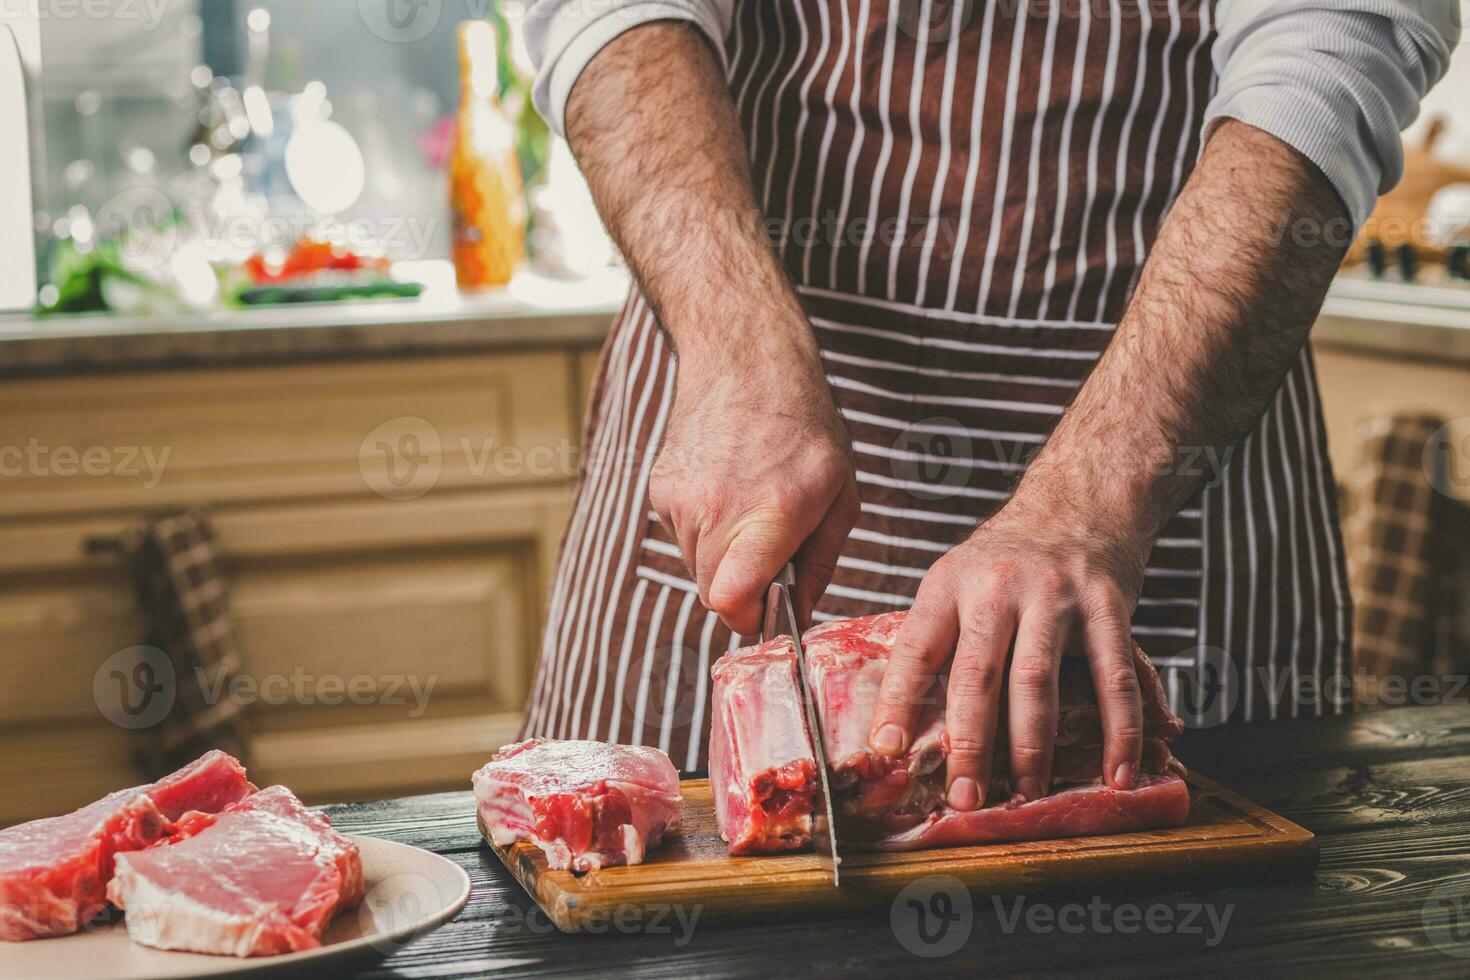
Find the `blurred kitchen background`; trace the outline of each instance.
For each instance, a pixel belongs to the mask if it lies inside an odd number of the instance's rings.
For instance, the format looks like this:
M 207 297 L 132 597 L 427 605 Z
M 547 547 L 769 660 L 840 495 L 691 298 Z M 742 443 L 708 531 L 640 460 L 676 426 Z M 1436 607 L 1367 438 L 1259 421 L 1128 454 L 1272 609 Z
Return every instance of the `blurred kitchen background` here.
M 0 9 L 0 233 L 0 739 L 0 786 L 0 824 L 60 811 L 217 744 L 246 755 L 257 780 L 288 783 L 308 800 L 368 798 L 467 786 L 468 774 L 515 734 L 534 659 L 549 577 L 575 477 L 582 417 L 601 342 L 628 284 L 569 154 L 531 111 L 517 19 L 525 4 L 492 0 L 39 0 Z M 1351 255 L 1313 335 L 1359 613 L 1356 695 L 1366 709 L 1399 696 L 1383 678 L 1464 674 L 1470 635 L 1470 106 L 1470 44 L 1407 137 L 1410 171 Z

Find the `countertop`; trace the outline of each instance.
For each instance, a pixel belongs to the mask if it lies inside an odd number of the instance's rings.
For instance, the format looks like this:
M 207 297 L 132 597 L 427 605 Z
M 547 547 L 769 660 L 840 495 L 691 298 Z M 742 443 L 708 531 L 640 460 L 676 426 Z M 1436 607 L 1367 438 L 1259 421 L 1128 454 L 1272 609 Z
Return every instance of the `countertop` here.
M 0 374 L 38 374 L 234 363 L 539 347 L 600 345 L 628 290 L 628 278 L 618 271 L 589 280 L 561 281 L 521 273 L 508 287 L 462 294 L 441 276 L 445 269 L 434 269 L 426 292 L 416 298 L 292 304 L 268 307 L 143 315 L 88 314 L 39 317 L 28 314 L 0 315 Z
M 1470 284 L 1412 284 L 1370 278 L 1352 272 L 1343 274 L 1334 282 L 1311 335 L 1315 345 L 1378 355 L 1470 365 Z
M 655 932 L 566 935 L 555 932 L 475 832 L 473 796 L 466 791 L 326 808 L 339 829 L 421 845 L 446 855 L 469 871 L 475 891 L 459 917 L 360 976 L 434 978 L 631 975 L 676 978 L 695 976 L 965 976 L 1015 973 L 1114 976 L 1264 975 L 1465 977 L 1470 971 L 1470 715 L 1465 692 L 1447 692 L 1443 706 L 1390 709 L 1340 717 L 1185 732 L 1174 746 L 1184 763 L 1316 832 L 1322 857 L 1315 877 L 1295 882 L 1202 888 L 1188 893 L 1138 891 L 1031 898 L 1020 908 L 975 894 L 966 942 L 949 956 L 917 939 L 887 902 L 860 917 L 822 917 L 817 910 L 795 909 L 787 920 L 730 926 L 670 920 Z
M 531 347 L 599 345 L 628 291 L 627 275 L 616 271 L 591 280 L 564 282 L 522 273 L 508 288 L 467 295 L 454 289 L 448 263 L 415 263 L 414 276 L 430 284 L 421 298 L 293 305 L 256 309 L 150 315 L 85 314 L 40 318 L 27 313 L 0 314 L 0 375 L 35 375 L 225 364 L 476 351 Z M 1312 337 L 1316 344 L 1374 354 L 1470 364 L 1470 285 L 1409 285 L 1348 272 L 1334 283 Z

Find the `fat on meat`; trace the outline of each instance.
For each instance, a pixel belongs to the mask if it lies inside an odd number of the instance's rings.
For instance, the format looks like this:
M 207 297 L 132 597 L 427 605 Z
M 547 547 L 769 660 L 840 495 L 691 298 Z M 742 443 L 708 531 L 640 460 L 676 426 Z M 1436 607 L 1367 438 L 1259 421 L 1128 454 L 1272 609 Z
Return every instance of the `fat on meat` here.
M 1108 833 L 1182 823 L 1188 813 L 1188 789 L 1167 744 L 1184 728 L 1170 711 L 1158 673 L 1135 646 L 1134 665 L 1142 691 L 1145 738 L 1140 785 L 1132 791 L 1111 790 L 1102 781 L 1102 733 L 1100 716 L 1086 663 L 1065 659 L 1059 680 L 1059 719 L 1050 796 L 1026 804 L 1010 787 L 1004 717 L 1000 723 L 988 806 L 968 814 L 950 810 L 944 801 L 946 678 L 938 678 L 920 714 L 917 736 L 904 756 L 892 758 L 878 754 L 868 745 L 868 732 L 889 657 L 906 611 L 815 625 L 803 635 L 809 682 L 817 708 L 832 781 L 835 817 L 843 842 L 896 850 L 998 841 Z M 717 766 L 716 746 L 732 732 L 761 732 L 773 725 L 787 734 L 779 753 L 781 765 L 796 771 L 812 759 L 809 744 L 798 745 L 806 729 L 784 723 L 797 701 L 795 647 L 786 638 L 728 654 L 716 665 L 711 743 L 711 786 L 748 786 L 749 775 L 776 770 L 768 762 L 734 769 Z M 761 685 L 721 683 L 721 666 L 764 662 Z M 789 849 L 783 839 L 771 844 L 760 835 L 726 835 L 733 853 L 757 853 Z M 741 814 L 739 802 L 721 807 L 716 790 L 717 816 Z M 796 807 L 785 818 L 795 827 L 810 810 L 809 795 L 805 812 Z M 726 778 L 731 770 L 748 781 L 743 783 Z M 759 747 L 773 740 L 748 739 Z M 755 795 L 746 790 L 745 810 Z
M 166 841 L 142 851 L 120 854 L 107 893 L 111 901 L 124 910 L 130 939 L 155 948 L 241 957 L 268 956 L 320 947 L 322 934 L 337 912 L 361 903 L 365 886 L 361 858 L 356 844 L 333 828 L 325 815 L 309 810 L 284 786 L 273 786 L 255 793 L 217 813 L 192 812 L 181 817 Z
M 479 819 L 495 844 L 502 846 L 526 840 L 544 851 L 549 867 L 583 872 L 616 865 L 638 864 L 668 835 L 679 829 L 681 797 L 678 773 L 667 755 L 655 748 L 588 741 L 533 739 L 505 747 L 472 777 Z
M 118 791 L 69 814 L 33 821 L 0 831 L 0 940 L 18 941 L 74 933 L 106 907 L 106 892 L 118 854 L 140 850 L 169 835 L 180 817 L 189 811 L 214 812 L 256 792 L 239 761 L 224 752 L 212 751 L 153 784 Z
M 718 829 L 732 854 L 767 853 L 799 849 L 810 841 L 816 768 L 796 681 L 796 648 L 789 637 L 781 637 L 760 645 L 724 654 L 713 667 L 713 709 L 709 753 L 710 783 Z

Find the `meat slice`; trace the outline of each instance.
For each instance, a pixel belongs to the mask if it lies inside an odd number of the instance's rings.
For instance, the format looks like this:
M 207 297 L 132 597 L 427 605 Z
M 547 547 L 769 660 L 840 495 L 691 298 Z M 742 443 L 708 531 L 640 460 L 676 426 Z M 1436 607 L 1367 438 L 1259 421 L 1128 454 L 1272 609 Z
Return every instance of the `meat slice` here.
M 866 842 L 866 848 L 884 851 L 907 851 L 954 846 L 1114 834 L 1184 824 L 1190 807 L 1189 788 L 1182 778 L 1172 773 L 1143 779 L 1134 790 L 1120 791 L 1098 783 L 1070 786 L 1032 802 L 1010 801 L 963 813 L 942 806 L 917 826 Z
M 216 814 L 190 813 L 179 820 L 169 841 L 142 851 L 118 855 L 115 874 L 108 888 L 108 898 L 125 911 L 128 933 L 134 941 L 156 948 L 245 957 L 272 955 L 321 946 L 321 934 L 337 911 L 357 905 L 364 895 L 362 862 L 356 845 L 333 828 L 323 815 L 310 811 L 286 787 L 274 786 L 254 794 Z
M 678 830 L 681 800 L 678 774 L 668 756 L 655 748 L 610 744 L 594 741 L 533 739 L 505 747 L 472 777 L 480 820 L 497 846 L 527 840 L 543 850 L 551 868 L 587 871 L 609 866 L 642 863 L 648 851 L 660 844 L 666 834 Z
M 718 829 L 733 854 L 780 852 L 800 848 L 810 841 L 816 769 L 796 681 L 796 648 L 788 636 L 723 655 L 713 667 L 713 713 L 709 757 L 710 782 Z
M 212 751 L 154 784 L 118 791 L 67 815 L 33 821 L 0 831 L 0 939 L 15 941 L 68 934 L 76 931 L 105 907 L 107 885 L 113 874 L 115 855 L 144 848 L 171 833 L 174 821 L 188 811 L 215 812 L 255 791 L 240 763 L 224 752 Z

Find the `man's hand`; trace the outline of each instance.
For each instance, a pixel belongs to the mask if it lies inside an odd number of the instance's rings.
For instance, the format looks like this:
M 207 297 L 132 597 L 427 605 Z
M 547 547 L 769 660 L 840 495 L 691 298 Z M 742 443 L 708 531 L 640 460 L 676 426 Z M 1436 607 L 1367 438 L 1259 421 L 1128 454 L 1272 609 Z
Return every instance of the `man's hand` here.
M 676 538 L 704 603 L 740 634 L 757 633 L 763 591 L 788 560 L 797 562 L 797 614 L 804 619 L 829 582 L 839 551 L 858 514 L 850 441 L 833 401 L 810 325 L 762 230 L 750 178 L 746 147 L 720 67 L 701 33 L 685 24 L 662 22 L 635 26 L 606 45 L 583 70 L 567 101 L 567 134 L 603 217 L 678 353 L 677 391 L 667 430 L 650 480 L 650 502 Z
M 797 616 L 804 622 L 830 580 L 843 543 L 856 520 L 859 506 L 849 441 L 823 376 L 809 364 L 776 361 L 751 372 L 733 372 L 729 363 L 705 366 L 681 361 L 674 410 L 650 481 L 650 499 L 661 520 L 673 530 L 684 558 L 698 584 L 701 601 L 735 631 L 748 635 L 758 633 L 764 592 L 785 562 L 795 556 Z
M 1085 651 L 1098 693 L 1105 736 L 1104 779 L 1124 789 L 1137 779 L 1141 745 L 1140 695 L 1131 662 L 1129 625 L 1150 547 L 1168 521 L 1200 487 L 1197 470 L 1176 464 L 1182 451 L 1212 450 L 1222 456 L 1254 427 L 1298 356 L 1353 234 L 1343 205 L 1325 176 L 1302 155 L 1261 130 L 1227 118 L 1216 128 L 1191 179 L 1170 212 L 1112 342 L 1004 508 L 927 573 L 889 666 L 869 737 L 876 751 L 897 755 L 911 742 L 915 702 L 949 663 L 947 714 L 949 804 L 960 810 L 983 805 L 1004 679 L 1009 679 L 1008 720 L 1013 788 L 1032 799 L 1046 791 L 1056 730 L 1058 660 L 1069 642 Z
M 1124 790 L 1135 786 L 1142 748 L 1142 700 L 1133 663 L 1129 621 L 1137 598 L 1148 548 L 1147 542 L 1109 537 L 1061 501 L 1048 508 L 1017 498 L 929 569 L 894 647 L 873 721 L 872 745 L 881 752 L 895 755 L 908 749 L 921 704 L 934 694 L 939 675 L 947 672 L 948 797 L 953 808 L 967 810 L 983 806 L 990 780 L 1003 696 L 1006 700 L 1011 780 L 1016 791 L 1029 800 L 1047 794 L 1058 715 L 1058 672 L 1061 657 L 1070 649 L 1085 653 L 1097 693 L 1104 731 L 1104 774 L 1108 784 Z

